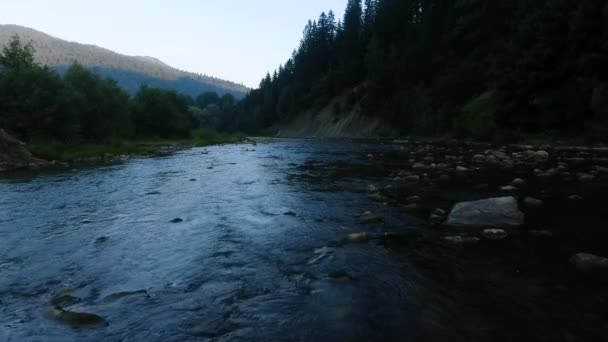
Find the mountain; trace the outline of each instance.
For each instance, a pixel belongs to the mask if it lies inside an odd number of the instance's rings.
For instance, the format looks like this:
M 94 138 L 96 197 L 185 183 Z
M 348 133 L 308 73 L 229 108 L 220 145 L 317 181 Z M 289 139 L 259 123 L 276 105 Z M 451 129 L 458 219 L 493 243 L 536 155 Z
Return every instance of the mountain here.
M 53 67 L 60 73 L 64 72 L 70 65 L 76 62 L 103 76 L 115 79 L 119 85 L 132 94 L 136 92 L 142 84 L 176 91 L 180 93 L 194 97 L 204 92 L 214 91 L 221 95 L 229 93 L 238 98 L 243 97 L 249 89 L 243 85 L 209 76 L 192 73 L 176 69 L 153 57 L 143 56 L 127 56 L 93 45 L 80 44 L 59 39 L 33 29 L 15 25 L 0 25 L 0 46 L 4 46 L 13 35 L 18 35 L 23 42 L 31 42 L 36 51 L 37 62 Z

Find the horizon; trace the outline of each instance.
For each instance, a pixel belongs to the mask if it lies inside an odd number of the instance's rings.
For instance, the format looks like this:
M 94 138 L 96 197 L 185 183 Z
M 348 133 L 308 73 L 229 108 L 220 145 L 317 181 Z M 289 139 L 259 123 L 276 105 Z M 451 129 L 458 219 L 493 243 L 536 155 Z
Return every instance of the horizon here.
M 260 81 L 267 73 L 271 73 L 289 58 L 298 45 L 304 28 L 308 20 L 314 20 L 323 12 L 333 11 L 341 19 L 347 0 L 312 0 L 305 3 L 290 1 L 278 3 L 268 0 L 263 0 L 254 4 L 243 0 L 233 0 L 228 3 L 202 2 L 191 0 L 180 0 L 169 8 L 160 3 L 138 0 L 125 4 L 112 0 L 101 3 L 87 4 L 86 8 L 74 0 L 60 0 L 52 3 L 36 0 L 8 3 L 0 14 L 0 24 L 24 26 L 67 41 L 104 48 L 128 56 L 153 57 L 177 69 L 217 78 L 244 85 L 249 88 L 257 88 Z M 145 8 L 144 14 L 133 16 L 134 12 Z M 112 26 L 103 23 L 112 15 Z M 225 25 L 236 21 L 239 25 Z M 165 25 L 152 25 L 161 21 Z M 117 12 L 115 8 L 124 8 Z M 277 24 L 282 28 L 278 31 Z M 244 52 L 247 58 L 242 58 Z

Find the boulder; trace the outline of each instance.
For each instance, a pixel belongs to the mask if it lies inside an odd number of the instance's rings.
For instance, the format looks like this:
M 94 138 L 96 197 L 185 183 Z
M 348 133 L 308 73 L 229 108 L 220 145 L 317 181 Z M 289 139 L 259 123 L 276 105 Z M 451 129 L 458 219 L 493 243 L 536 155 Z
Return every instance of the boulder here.
M 501 229 L 487 229 L 483 230 L 482 235 L 483 237 L 489 240 L 500 240 L 505 239 L 508 235 L 508 234 L 505 230 Z
M 500 198 L 494 198 L 470 202 L 464 202 L 456 204 L 449 215 L 446 223 L 450 226 L 473 227 L 513 227 L 522 225 L 524 221 L 524 214 L 518 209 L 517 200 L 513 197 L 504 197 Z
M 531 197 L 526 197 L 524 200 L 524 204 L 528 207 L 540 207 L 544 205 L 544 202 L 541 200 Z
M 47 167 L 51 165 L 51 163 L 33 156 L 27 149 L 25 143 L 24 143 L 13 137 L 0 128 L 0 172 L 21 169 L 34 169 L 42 167 Z
M 579 253 L 572 257 L 568 260 L 579 269 L 584 271 L 593 270 L 604 269 L 608 269 L 608 258 L 602 257 L 596 255 L 585 253 Z
M 511 184 L 512 185 L 518 188 L 522 188 L 526 187 L 527 184 L 526 184 L 525 180 L 524 180 L 520 178 L 517 178 L 513 180 Z
M 360 216 L 360 222 L 364 224 L 368 224 L 379 223 L 383 221 L 382 217 L 375 214 L 370 211 L 367 211 Z

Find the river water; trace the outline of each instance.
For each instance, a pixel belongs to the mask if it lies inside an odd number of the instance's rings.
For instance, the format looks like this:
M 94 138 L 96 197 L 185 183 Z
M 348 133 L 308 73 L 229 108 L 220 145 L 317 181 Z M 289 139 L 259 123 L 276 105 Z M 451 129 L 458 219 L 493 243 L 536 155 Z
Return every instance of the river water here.
M 458 247 L 436 250 L 412 243 L 395 247 L 374 241 L 366 244 L 342 245 L 340 241 L 347 234 L 364 231 L 383 232 L 396 229 L 422 236 L 425 229 L 420 219 L 371 201 L 364 195 L 369 179 L 348 176 L 321 184 L 303 171 L 302 164 L 336 161 L 365 163 L 365 154 L 387 150 L 383 144 L 297 140 L 247 145 L 235 145 L 189 149 L 164 157 L 132 159 L 124 163 L 39 174 L 15 174 L 0 180 L 0 341 L 180 341 L 197 340 L 383 341 L 582 340 L 606 336 L 606 306 L 596 279 L 577 282 L 577 274 L 556 281 L 551 275 L 537 276 L 537 263 L 523 270 L 499 260 L 477 262 L 478 257 Z M 48 318 L 47 305 L 56 294 L 68 293 L 83 300 L 68 310 L 98 314 L 110 323 L 106 328 L 78 328 Z M 385 216 L 383 225 L 363 226 L 356 215 L 370 209 Z

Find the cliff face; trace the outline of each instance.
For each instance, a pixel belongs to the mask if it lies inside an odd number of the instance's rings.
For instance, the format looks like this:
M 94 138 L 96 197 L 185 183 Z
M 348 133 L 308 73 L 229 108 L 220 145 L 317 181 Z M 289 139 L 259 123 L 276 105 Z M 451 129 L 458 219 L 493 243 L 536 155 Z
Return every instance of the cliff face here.
M 370 117 L 362 114 L 358 103 L 353 106 L 346 112 L 336 112 L 336 108 L 346 108 L 345 102 L 349 92 L 337 97 L 325 107 L 318 111 L 308 111 L 301 114 L 287 124 L 282 126 L 278 135 L 281 137 L 311 137 L 334 138 L 364 138 L 387 137 L 394 137 L 399 136 L 399 132 L 378 118 Z
M 50 163 L 44 160 L 34 157 L 27 149 L 24 143 L 13 137 L 2 129 L 0 129 L 0 172 L 21 169 L 30 169 L 42 167 L 49 165 Z

